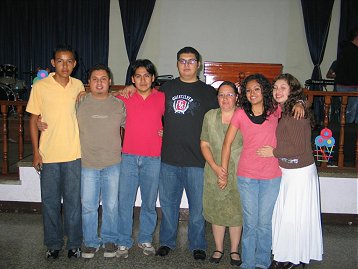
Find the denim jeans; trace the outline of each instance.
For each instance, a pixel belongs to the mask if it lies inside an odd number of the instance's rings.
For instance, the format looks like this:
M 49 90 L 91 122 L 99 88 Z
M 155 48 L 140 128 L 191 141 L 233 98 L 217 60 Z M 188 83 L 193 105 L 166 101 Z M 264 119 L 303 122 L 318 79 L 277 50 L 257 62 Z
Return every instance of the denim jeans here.
M 238 177 L 238 187 L 240 194 L 243 211 L 243 221 L 242 250 L 242 263 L 241 267 L 250 269 L 255 267 L 268 268 L 271 262 L 272 232 L 272 216 L 274 207 L 279 191 L 281 177 L 268 180 L 260 180 L 242 177 Z
M 48 249 L 62 249 L 64 242 L 64 233 L 67 237 L 67 249 L 73 249 L 81 246 L 82 238 L 81 209 L 80 191 L 81 175 L 81 160 L 78 159 L 73 161 L 57 163 L 44 163 L 41 175 L 41 192 L 42 208 L 44 231 L 44 243 Z M 62 224 L 61 205 L 61 198 L 63 198 L 63 211 L 64 225 Z
M 120 163 L 119 163 L 100 169 L 82 167 L 81 178 L 81 189 L 82 211 L 82 221 L 83 241 L 85 246 L 96 248 L 105 243 L 116 243 L 118 236 L 118 191 L 120 171 Z M 98 210 L 100 198 L 102 202 L 102 222 L 100 235 L 101 237 L 98 236 Z
M 156 202 L 158 194 L 158 190 L 160 167 L 160 157 L 141 156 L 128 154 L 122 154 L 122 162 L 119 186 L 119 234 L 118 245 L 130 248 L 133 244 L 132 236 L 133 220 L 133 208 L 135 204 L 137 190 L 139 185 L 140 189 L 142 202 L 140 211 L 139 222 L 140 220 L 138 239 L 138 243 L 151 243 L 153 234 L 155 230 L 157 222 Z
M 179 216 L 179 212 L 183 191 L 184 188 L 188 199 L 189 209 L 189 217 L 188 232 L 189 250 L 192 251 L 196 249 L 206 250 L 207 246 L 205 235 L 205 221 L 202 213 L 203 209 L 202 203 L 203 191 L 203 168 L 197 167 L 183 167 L 170 165 L 162 162 L 161 167 L 159 186 L 159 197 L 162 213 L 162 217 L 160 229 L 160 246 L 166 246 L 172 249 L 176 248 L 176 242 Z
M 348 102 L 346 110 L 346 123 L 358 123 L 358 97 L 349 97 L 348 100 Z M 358 85 L 357 87 L 349 86 L 337 85 L 336 88 L 337 92 L 358 92 Z

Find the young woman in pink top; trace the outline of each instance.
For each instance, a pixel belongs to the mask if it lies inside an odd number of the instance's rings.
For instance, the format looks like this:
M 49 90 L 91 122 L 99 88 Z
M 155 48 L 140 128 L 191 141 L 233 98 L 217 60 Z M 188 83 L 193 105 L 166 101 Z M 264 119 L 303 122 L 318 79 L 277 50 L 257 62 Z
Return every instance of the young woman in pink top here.
M 280 113 L 275 110 L 272 99 L 272 88 L 270 83 L 262 74 L 253 74 L 244 79 L 241 85 L 241 95 L 239 99 L 239 109 L 236 110 L 229 127 L 223 144 L 221 165 L 224 170 L 228 172 L 228 162 L 230 155 L 230 148 L 238 130 L 241 131 L 243 138 L 243 148 L 237 169 L 238 184 L 243 210 L 242 263 L 241 268 L 269 268 L 271 261 L 271 251 L 272 239 L 271 235 L 272 227 L 271 221 L 274 205 L 279 191 L 281 176 L 281 172 L 278 164 L 278 160 L 273 157 L 269 158 L 260 157 L 256 154 L 256 150 L 265 145 L 270 145 L 276 148 L 276 140 L 275 133 Z M 221 179 L 225 182 L 226 178 Z

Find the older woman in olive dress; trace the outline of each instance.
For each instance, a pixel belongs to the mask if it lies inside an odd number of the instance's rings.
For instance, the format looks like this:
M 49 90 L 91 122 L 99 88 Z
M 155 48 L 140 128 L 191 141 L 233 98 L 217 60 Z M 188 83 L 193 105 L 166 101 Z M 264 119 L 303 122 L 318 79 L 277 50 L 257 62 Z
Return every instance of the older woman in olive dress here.
M 218 100 L 220 108 L 211 110 L 206 113 L 203 124 L 201 136 L 201 150 L 206 161 L 204 172 L 203 213 L 206 220 L 212 224 L 212 230 L 215 242 L 216 248 L 209 260 L 212 263 L 219 263 L 224 253 L 224 248 L 223 244 L 226 226 L 229 230 L 231 244 L 230 257 L 230 264 L 238 266 L 242 263 L 238 250 L 242 228 L 242 210 L 240 201 L 240 197 L 237 186 L 236 170 L 242 147 L 242 137 L 240 132 L 238 132 L 232 145 L 228 175 L 228 181 L 221 180 L 225 177 L 225 171 L 220 167 L 221 155 L 221 149 L 226 132 L 235 110 L 238 97 L 238 91 L 235 85 L 231 82 L 225 80 L 218 89 Z

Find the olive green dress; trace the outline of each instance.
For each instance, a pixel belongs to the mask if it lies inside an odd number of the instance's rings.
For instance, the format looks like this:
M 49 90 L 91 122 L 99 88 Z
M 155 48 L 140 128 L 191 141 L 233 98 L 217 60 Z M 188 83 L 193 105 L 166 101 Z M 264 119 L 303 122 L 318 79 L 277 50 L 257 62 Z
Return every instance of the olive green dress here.
M 231 146 L 231 154 L 229 162 L 228 183 L 225 189 L 221 190 L 217 183 L 217 176 L 208 163 L 205 164 L 204 173 L 203 213 L 206 220 L 211 223 L 216 225 L 233 227 L 242 225 L 242 209 L 237 184 L 237 165 L 242 149 L 242 136 L 239 130 Z M 204 118 L 201 136 L 201 140 L 208 142 L 214 159 L 217 164 L 221 164 L 221 151 L 226 132 L 229 125 L 222 123 L 222 119 L 221 108 L 208 111 Z

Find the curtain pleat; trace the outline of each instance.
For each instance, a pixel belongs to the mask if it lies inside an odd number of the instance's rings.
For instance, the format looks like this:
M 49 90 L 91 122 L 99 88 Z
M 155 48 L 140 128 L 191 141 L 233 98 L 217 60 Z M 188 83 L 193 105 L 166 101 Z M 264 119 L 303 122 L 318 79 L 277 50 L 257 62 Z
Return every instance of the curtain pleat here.
M 120 7 L 125 41 L 127 53 L 129 61 L 129 66 L 127 69 L 126 81 L 126 85 L 131 84 L 130 73 L 130 68 L 131 64 L 135 61 L 137 56 L 147 28 L 149 24 L 155 4 L 155 0 L 119 0 Z
M 86 83 L 89 68 L 96 63 L 108 64 L 109 36 L 109 16 L 110 0 L 34 0 L 30 1 L 26 0 L 2 0 L 0 11 L 0 64 L 14 64 L 17 68 L 17 78 L 25 80 L 30 86 L 35 74 L 30 74 L 31 71 L 35 72 L 38 67 L 45 68 L 51 66 L 50 61 L 53 50 L 59 43 L 66 43 L 71 45 L 77 52 L 78 58 L 78 63 L 73 75 Z

